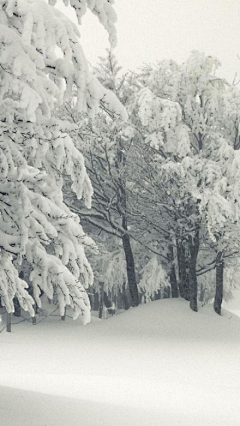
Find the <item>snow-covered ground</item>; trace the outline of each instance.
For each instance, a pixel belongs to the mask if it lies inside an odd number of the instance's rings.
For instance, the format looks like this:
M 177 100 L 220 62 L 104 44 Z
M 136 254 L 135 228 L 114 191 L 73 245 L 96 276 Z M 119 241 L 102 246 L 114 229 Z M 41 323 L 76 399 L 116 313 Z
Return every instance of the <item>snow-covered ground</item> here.
M 230 300 L 227 302 L 223 301 L 222 307 L 240 317 L 240 289 L 234 289 L 233 294 L 234 297 Z
M 189 310 L 187 302 L 180 300 L 163 300 L 134 308 L 118 316 L 103 321 L 93 318 L 92 323 L 84 327 L 78 320 L 74 322 L 68 317 L 64 323 L 57 317 L 51 317 L 35 326 L 25 321 L 13 326 L 12 333 L 1 332 L 0 337 L 1 352 L 0 397 L 0 426 L 183 426 L 240 426 L 239 400 L 240 396 L 240 318 L 226 312 L 221 318 L 214 313 L 211 306 L 205 306 L 196 313 Z

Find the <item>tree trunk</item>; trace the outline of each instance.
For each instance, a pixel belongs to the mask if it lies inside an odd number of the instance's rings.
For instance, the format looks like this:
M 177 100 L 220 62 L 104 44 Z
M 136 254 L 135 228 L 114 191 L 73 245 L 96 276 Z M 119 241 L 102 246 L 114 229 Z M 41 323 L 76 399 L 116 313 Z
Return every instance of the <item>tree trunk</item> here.
M 189 301 L 189 278 L 187 272 L 187 270 L 186 251 L 182 241 L 178 241 L 177 244 L 177 255 L 178 261 L 179 281 L 179 288 L 180 296 L 184 298 Z
M 173 246 L 171 245 L 169 245 L 168 250 L 168 254 L 169 270 L 169 274 L 171 289 L 171 294 L 172 298 L 178 298 L 179 296 L 178 286 L 177 281 L 175 269 L 174 260 Z
M 92 309 L 96 311 L 100 310 L 99 309 L 99 296 L 98 292 L 94 289 L 94 294 L 93 303 L 93 307 Z
M 122 309 L 128 310 L 130 307 L 131 306 L 130 301 L 130 297 L 128 297 L 128 296 L 125 283 L 124 283 L 122 288 L 121 295 L 121 309 L 124 308 Z
M 7 313 L 7 329 L 6 327 L 7 332 L 11 332 L 11 313 Z
M 19 302 L 17 298 L 15 296 L 13 300 L 14 306 L 14 311 L 13 315 L 17 317 L 20 317 L 21 315 L 21 307 Z
M 102 319 L 103 317 L 103 311 L 104 295 L 104 282 L 99 282 L 100 291 L 99 296 L 99 318 Z
M 134 308 L 139 305 L 139 297 L 137 284 L 136 280 L 134 260 L 133 254 L 131 246 L 130 238 L 128 234 L 128 226 L 127 213 L 128 209 L 127 207 L 126 180 L 125 175 L 121 172 L 123 171 L 122 167 L 125 167 L 126 162 L 126 158 L 123 140 L 122 141 L 121 136 L 118 140 L 117 158 L 116 167 L 120 172 L 118 181 L 119 191 L 119 202 L 121 206 L 120 212 L 122 219 L 122 226 L 127 233 L 122 234 L 122 240 L 125 256 L 127 269 L 128 285 L 131 298 L 131 304 Z
M 220 251 L 217 253 L 216 264 L 216 287 L 214 303 L 214 309 L 217 314 L 221 315 L 221 308 L 223 296 L 223 276 L 224 266 L 223 257 L 223 253 L 224 252 Z
M 190 285 L 189 268 L 189 259 L 186 259 L 186 289 L 185 300 L 190 301 Z
M 199 230 L 197 230 L 194 236 L 189 236 L 189 249 L 190 253 L 189 266 L 189 276 L 190 298 L 190 307 L 193 311 L 197 312 L 198 311 L 197 300 L 197 293 L 198 289 L 197 282 L 197 276 L 196 271 L 197 259 L 199 248 Z
M 132 301 L 131 300 L 131 305 L 134 307 L 138 306 L 139 302 L 138 288 L 137 285 L 136 281 L 135 270 L 134 259 L 131 247 L 130 238 L 128 234 L 124 234 L 122 237 L 123 247 L 125 255 L 127 270 L 128 284 L 131 297 Z
M 205 287 L 201 284 L 199 291 L 199 301 L 202 302 L 203 306 L 205 303 L 205 297 L 206 287 Z

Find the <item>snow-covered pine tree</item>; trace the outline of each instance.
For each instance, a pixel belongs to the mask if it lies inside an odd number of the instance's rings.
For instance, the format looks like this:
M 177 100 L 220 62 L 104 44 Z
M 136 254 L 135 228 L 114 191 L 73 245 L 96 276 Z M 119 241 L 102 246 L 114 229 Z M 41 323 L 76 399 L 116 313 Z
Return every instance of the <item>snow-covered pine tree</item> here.
M 100 82 L 104 84 L 104 86 L 117 93 L 119 92 L 121 95 L 121 89 L 125 79 L 124 76 L 120 78 L 119 73 L 122 69 L 119 65 L 113 49 L 106 48 L 106 56 L 99 57 L 98 63 L 94 68 L 94 72 Z
M 89 301 L 84 288 L 93 282 L 93 274 L 84 252 L 84 246 L 94 243 L 84 233 L 77 215 L 73 214 L 63 202 L 62 189 L 62 177 L 64 173 L 70 177 L 73 191 L 90 206 L 91 202 L 92 187 L 85 168 L 83 157 L 75 147 L 65 130 L 68 124 L 61 125 L 60 121 L 52 116 L 53 108 L 71 96 L 73 85 L 76 89 L 76 110 L 87 111 L 92 117 L 101 103 L 107 102 L 108 108 L 123 114 L 125 113 L 116 97 L 103 87 L 89 71 L 87 62 L 80 44 L 78 28 L 63 14 L 43 0 L 0 0 L 0 123 L 1 127 L 0 138 L 0 272 L 1 276 L 0 285 L 1 301 L 9 313 L 14 311 L 13 298 L 17 297 L 22 308 L 34 315 L 33 300 L 26 290 L 26 283 L 18 277 L 18 273 L 14 264 L 21 264 L 23 257 L 30 263 L 34 297 L 40 307 L 39 293 L 41 288 L 50 299 L 55 286 L 62 316 L 67 305 L 72 306 L 74 319 L 82 314 L 84 323 L 88 323 L 90 316 Z M 115 44 L 115 14 L 110 1 L 105 0 L 91 1 L 77 0 L 71 3 L 80 19 L 88 6 L 99 18 L 108 31 L 111 41 Z

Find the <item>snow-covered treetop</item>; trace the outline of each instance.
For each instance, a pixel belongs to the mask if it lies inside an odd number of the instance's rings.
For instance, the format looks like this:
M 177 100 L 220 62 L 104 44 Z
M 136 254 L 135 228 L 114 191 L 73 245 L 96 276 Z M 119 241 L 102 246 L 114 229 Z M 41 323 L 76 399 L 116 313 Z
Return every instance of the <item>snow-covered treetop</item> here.
M 116 23 L 117 17 L 112 5 L 114 2 L 114 0 L 63 0 L 63 2 L 66 6 L 70 5 L 74 8 L 78 19 L 78 23 L 81 24 L 81 19 L 86 12 L 87 8 L 88 8 L 97 16 L 99 20 L 108 32 L 109 34 L 109 40 L 112 47 L 115 47 L 116 43 L 116 30 L 114 24 Z M 49 3 L 54 6 L 58 0 L 49 0 Z
M 164 60 L 153 66 L 144 66 L 134 78 L 134 87 L 129 97 L 128 110 L 133 123 L 133 129 L 144 137 L 147 146 L 151 147 L 152 157 L 152 166 L 158 174 L 158 179 L 161 183 L 171 181 L 170 193 L 174 201 L 172 206 L 178 205 L 182 209 L 184 204 L 183 200 L 191 197 L 193 205 L 197 202 L 199 212 L 206 216 L 210 236 L 216 235 L 225 236 L 230 242 L 230 234 L 238 235 L 240 203 L 239 181 L 240 115 L 240 92 L 237 87 L 218 77 L 216 73 L 220 63 L 217 59 L 194 50 L 185 63 L 179 65 L 171 60 Z M 199 220 L 199 214 L 193 209 L 193 220 Z M 189 214 L 189 206 L 187 202 L 185 214 Z
M 30 0 L 10 0 L 6 1 L 0 0 L 0 33 L 1 53 L 0 57 L 1 69 L 1 84 L 0 93 L 1 107 L 5 110 L 11 108 L 12 112 L 9 116 L 13 115 L 22 120 L 36 121 L 36 116 L 50 117 L 50 112 L 55 104 L 68 99 L 72 92 L 73 84 L 77 89 L 77 97 L 76 108 L 80 111 L 89 111 L 93 116 L 99 105 L 100 100 L 109 104 L 109 108 L 117 109 L 114 100 L 119 107 L 116 95 L 110 99 L 109 91 L 103 88 L 95 77 L 90 72 L 79 39 L 80 35 L 77 27 L 65 15 L 55 8 L 50 6 L 43 0 L 34 1 Z M 98 15 L 100 20 L 113 37 L 115 16 L 110 2 L 104 0 L 100 1 L 87 1 L 89 8 Z M 85 1 L 70 1 L 79 17 L 83 12 Z

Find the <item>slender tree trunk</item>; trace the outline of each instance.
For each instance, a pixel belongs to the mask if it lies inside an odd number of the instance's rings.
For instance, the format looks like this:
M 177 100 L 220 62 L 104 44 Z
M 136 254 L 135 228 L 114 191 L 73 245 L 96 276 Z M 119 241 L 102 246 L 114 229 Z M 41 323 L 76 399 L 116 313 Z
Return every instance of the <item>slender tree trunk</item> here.
M 131 304 L 134 308 L 139 305 L 139 297 L 137 284 L 136 280 L 134 260 L 131 244 L 130 238 L 128 234 L 128 218 L 127 220 L 128 212 L 128 208 L 126 188 L 126 178 L 123 172 L 124 168 L 126 164 L 126 158 L 124 146 L 124 142 L 120 136 L 117 140 L 118 143 L 116 168 L 120 171 L 118 182 L 119 192 L 119 205 L 121 205 L 120 213 L 122 217 L 122 226 L 127 233 L 122 234 L 122 240 L 125 256 L 127 269 L 128 285 L 131 298 Z
M 128 285 L 132 301 L 131 303 L 133 307 L 134 307 L 138 306 L 139 302 L 138 288 L 137 286 L 135 272 L 134 258 L 133 255 L 130 240 L 130 238 L 128 234 L 124 234 L 122 237 L 123 248 L 124 250 L 127 268 Z
M 185 299 L 188 301 L 190 301 L 190 284 L 189 267 L 189 260 L 186 256 L 186 292 Z
M 6 327 L 7 332 L 11 332 L 11 313 L 7 313 L 7 329 Z
M 220 251 L 217 253 L 216 264 L 216 287 L 214 303 L 214 309 L 217 314 L 221 315 L 221 308 L 223 296 L 223 276 L 224 266 L 223 257 L 223 253 L 224 252 Z
M 199 291 L 199 301 L 202 302 L 203 306 L 205 302 L 205 294 L 206 288 L 202 285 L 201 284 Z
M 168 249 L 168 253 L 169 271 L 169 275 L 171 288 L 171 292 L 172 298 L 178 298 L 179 296 L 178 286 L 177 281 L 175 267 L 174 263 L 174 259 L 173 246 L 171 245 L 169 245 Z
M 130 297 L 128 297 L 126 289 L 126 286 L 124 282 L 122 289 L 121 296 L 121 308 L 124 308 L 122 309 L 128 310 L 130 307 L 131 306 L 130 301 Z
M 93 310 L 98 311 L 99 309 L 99 294 L 95 289 L 94 292 L 94 301 Z
M 177 256 L 178 260 L 179 280 L 179 288 L 180 296 L 184 298 L 189 301 L 189 278 L 187 272 L 187 270 L 186 251 L 182 241 L 178 241 L 177 244 Z
M 100 289 L 99 298 L 99 318 L 102 319 L 103 317 L 103 311 L 104 295 L 104 282 L 99 282 Z
M 13 300 L 14 306 L 14 311 L 13 315 L 17 317 L 20 317 L 21 315 L 21 307 L 19 302 L 17 298 L 15 296 Z
M 197 293 L 198 289 L 197 282 L 197 276 L 196 271 L 197 259 L 199 248 L 199 230 L 197 230 L 194 236 L 189 236 L 189 249 L 190 253 L 189 266 L 189 275 L 190 297 L 190 307 L 193 311 L 197 312 L 198 311 L 197 300 Z

